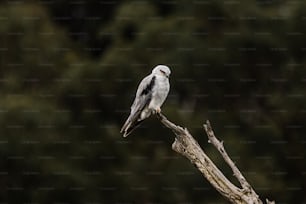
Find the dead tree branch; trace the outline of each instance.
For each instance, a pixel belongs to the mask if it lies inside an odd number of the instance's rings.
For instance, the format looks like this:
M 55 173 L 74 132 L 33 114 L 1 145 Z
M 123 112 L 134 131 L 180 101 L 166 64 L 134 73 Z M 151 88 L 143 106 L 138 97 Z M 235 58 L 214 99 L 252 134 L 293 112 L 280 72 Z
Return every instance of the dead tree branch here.
M 227 179 L 224 175 L 216 166 L 201 148 L 197 141 L 194 139 L 187 129 L 176 125 L 168 120 L 165 116 L 161 114 L 157 114 L 158 117 L 163 125 L 172 130 L 172 132 L 176 135 L 174 143 L 172 145 L 172 149 L 178 153 L 184 156 L 191 161 L 218 192 L 224 197 L 232 203 L 239 204 L 261 204 L 263 203 L 258 196 L 251 186 L 246 180 L 234 163 L 228 155 L 224 148 L 223 143 L 218 140 L 215 136 L 209 121 L 204 124 L 204 128 L 208 136 L 209 142 L 213 144 L 215 148 L 219 151 L 223 158 L 232 170 L 234 175 L 238 180 L 241 186 L 242 187 L 237 187 Z M 266 200 L 266 204 L 272 204 L 275 202 Z

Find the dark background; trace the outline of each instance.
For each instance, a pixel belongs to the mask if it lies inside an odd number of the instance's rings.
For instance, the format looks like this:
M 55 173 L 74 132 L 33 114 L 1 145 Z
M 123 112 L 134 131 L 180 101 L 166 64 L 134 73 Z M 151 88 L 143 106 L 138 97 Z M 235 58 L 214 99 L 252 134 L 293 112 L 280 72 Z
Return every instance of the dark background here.
M 158 64 L 166 64 L 172 69 L 170 94 L 162 109 L 169 119 L 177 124 L 187 127 L 206 152 L 232 181 L 237 184 L 231 172 L 217 152 L 207 141 L 202 125 L 206 118 L 210 120 L 217 136 L 225 142 L 226 149 L 250 183 L 262 199 L 268 198 L 279 203 L 305 203 L 306 168 L 305 155 L 306 151 L 305 126 L 306 107 L 305 102 L 306 70 L 306 5 L 304 1 L 274 0 L 231 0 L 227 1 L 201 0 L 184 1 L 168 0 L 163 1 L 143 0 L 139 1 L 49 0 L 33 1 L 13 0 L 0 2 L 0 203 L 84 203 L 88 204 L 171 203 L 227 203 L 210 185 L 190 162 L 170 149 L 174 136 L 169 129 L 163 128 L 155 117 L 150 118 L 128 138 L 123 139 L 119 131 L 129 112 L 138 83 Z

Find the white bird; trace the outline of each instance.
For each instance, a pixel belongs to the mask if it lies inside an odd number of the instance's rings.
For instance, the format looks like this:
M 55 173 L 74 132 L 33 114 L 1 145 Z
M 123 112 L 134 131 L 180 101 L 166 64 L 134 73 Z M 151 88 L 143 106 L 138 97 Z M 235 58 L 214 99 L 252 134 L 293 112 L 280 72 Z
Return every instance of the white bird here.
M 138 87 L 134 101 L 131 107 L 130 115 L 122 127 L 120 132 L 123 133 L 123 137 L 127 137 L 135 128 L 139 126 L 141 122 L 152 114 L 161 113 L 161 107 L 165 100 L 169 92 L 170 86 L 169 81 L 169 77 L 171 72 L 168 66 L 162 65 L 158 65 L 153 69 L 151 74 L 145 77 L 140 83 Z

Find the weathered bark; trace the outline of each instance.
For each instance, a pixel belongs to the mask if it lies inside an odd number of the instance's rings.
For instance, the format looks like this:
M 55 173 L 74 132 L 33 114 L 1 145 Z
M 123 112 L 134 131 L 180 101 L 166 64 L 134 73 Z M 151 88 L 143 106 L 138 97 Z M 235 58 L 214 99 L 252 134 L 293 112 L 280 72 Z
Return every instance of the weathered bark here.
M 165 116 L 160 113 L 157 115 L 163 125 L 172 130 L 175 135 L 176 135 L 174 143 L 172 145 L 173 150 L 189 159 L 191 163 L 193 163 L 203 175 L 220 194 L 232 203 L 243 204 L 261 204 L 263 203 L 258 196 L 251 186 L 246 180 L 234 163 L 228 155 L 224 148 L 223 143 L 218 140 L 215 136 L 209 121 L 204 124 L 204 128 L 208 136 L 209 142 L 213 144 L 220 153 L 226 162 L 232 170 L 234 175 L 238 180 L 241 186 L 242 187 L 237 187 L 227 179 L 224 175 L 216 166 L 201 148 L 197 141 L 194 139 L 187 129 L 176 125 L 168 120 Z M 275 202 L 268 201 L 266 198 L 266 204 L 271 204 Z

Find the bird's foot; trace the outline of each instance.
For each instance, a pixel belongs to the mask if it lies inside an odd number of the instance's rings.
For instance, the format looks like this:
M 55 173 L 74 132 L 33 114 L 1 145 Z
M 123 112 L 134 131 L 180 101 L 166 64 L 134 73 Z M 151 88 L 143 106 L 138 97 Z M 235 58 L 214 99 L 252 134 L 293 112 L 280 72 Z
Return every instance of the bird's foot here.
M 161 109 L 159 107 L 155 109 L 154 112 L 156 114 L 160 114 L 161 113 Z

